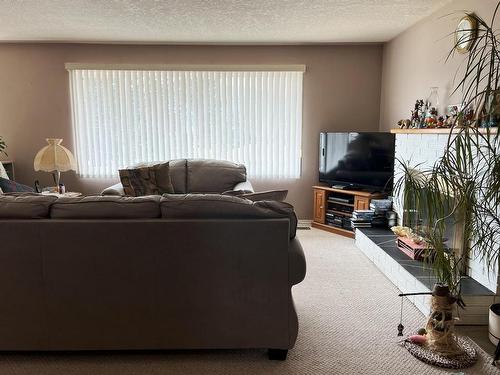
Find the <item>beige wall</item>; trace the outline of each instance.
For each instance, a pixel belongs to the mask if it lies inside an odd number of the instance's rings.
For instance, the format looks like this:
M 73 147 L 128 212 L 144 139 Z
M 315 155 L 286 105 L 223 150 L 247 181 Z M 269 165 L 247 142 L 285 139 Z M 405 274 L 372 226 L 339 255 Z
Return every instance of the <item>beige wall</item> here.
M 33 159 L 36 153 L 45 143 L 45 137 L 61 137 L 68 149 L 73 150 L 68 89 L 68 75 L 64 68 L 64 62 L 138 63 L 218 64 L 307 64 L 307 69 L 304 78 L 303 141 L 303 172 L 300 180 L 276 181 L 253 181 L 256 189 L 289 188 L 289 201 L 295 205 L 299 218 L 312 218 L 312 195 L 311 186 L 318 183 L 318 135 L 320 131 L 377 130 L 380 106 L 382 47 L 378 45 L 367 45 L 254 47 L 220 46 L 138 46 L 116 45 L 32 44 L 0 44 L 0 133 L 7 141 L 9 157 L 15 160 L 17 181 L 31 185 L 36 178 L 44 185 L 50 185 L 50 177 L 45 173 L 33 171 Z M 63 179 L 70 190 L 94 194 L 115 181 L 79 178 L 72 172 L 63 174 Z
M 453 33 L 460 19 L 466 11 L 475 13 L 489 22 L 498 0 L 456 0 L 429 17 L 421 21 L 384 45 L 380 120 L 380 130 L 386 130 L 397 127 L 398 120 L 409 117 L 416 99 L 425 99 L 428 95 L 430 86 L 439 86 L 439 91 L 441 114 L 447 105 L 460 103 L 460 96 L 449 97 L 455 86 L 454 77 L 460 64 L 464 62 L 466 55 L 456 54 L 446 63 L 447 55 L 454 45 Z

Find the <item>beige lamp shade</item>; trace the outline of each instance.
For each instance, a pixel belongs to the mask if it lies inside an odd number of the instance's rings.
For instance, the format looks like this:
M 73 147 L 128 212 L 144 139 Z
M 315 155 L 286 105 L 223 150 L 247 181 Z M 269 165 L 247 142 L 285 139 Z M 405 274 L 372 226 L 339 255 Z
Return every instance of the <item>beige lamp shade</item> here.
M 57 139 L 49 138 L 45 140 L 49 143 L 36 154 L 34 161 L 34 167 L 35 171 L 43 171 L 50 172 L 54 171 L 63 172 L 76 169 L 76 162 L 74 157 L 70 151 L 61 145 L 62 139 Z

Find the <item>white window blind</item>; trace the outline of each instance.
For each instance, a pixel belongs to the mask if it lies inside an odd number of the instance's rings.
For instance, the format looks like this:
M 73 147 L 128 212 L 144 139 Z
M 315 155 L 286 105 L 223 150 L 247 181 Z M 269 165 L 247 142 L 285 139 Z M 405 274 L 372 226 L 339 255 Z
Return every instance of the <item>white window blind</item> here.
M 162 161 L 179 158 L 207 158 L 233 161 L 245 164 L 250 177 L 265 178 L 295 178 L 300 177 L 302 112 L 302 71 L 231 71 L 86 69 L 68 68 L 70 74 L 71 98 L 75 146 L 79 175 L 87 177 L 115 177 L 118 169 L 140 162 Z

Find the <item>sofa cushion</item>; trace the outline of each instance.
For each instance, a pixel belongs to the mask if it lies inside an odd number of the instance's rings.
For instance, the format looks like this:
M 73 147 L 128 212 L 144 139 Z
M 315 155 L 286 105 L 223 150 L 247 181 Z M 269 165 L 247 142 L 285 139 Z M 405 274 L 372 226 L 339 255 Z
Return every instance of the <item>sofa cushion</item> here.
M 15 182 L 6 178 L 0 177 L 0 189 L 4 192 L 2 193 L 17 192 L 34 192 L 34 190 L 32 187 Z
M 78 197 L 74 198 L 64 197 L 59 198 L 52 206 L 50 212 L 51 218 L 56 219 L 148 219 L 160 217 L 160 210 L 159 206 L 160 196 L 125 197 L 115 196 L 89 196 L 85 197 Z
M 227 161 L 204 159 L 192 159 L 187 161 L 187 192 L 192 193 L 221 193 L 227 190 L 233 189 L 236 184 L 246 181 L 246 169 L 244 165 L 234 163 Z
M 4 194 L 0 195 L 0 219 L 39 219 L 48 218 L 51 206 L 58 198 L 54 196 L 45 196 L 37 194 L 23 193 L 25 194 Z
M 170 165 L 170 173 L 172 184 L 174 189 L 174 193 L 183 194 L 187 193 L 187 171 L 186 173 L 187 166 L 187 159 L 176 159 L 169 161 Z
M 165 194 L 160 202 L 161 214 L 163 218 L 170 219 L 230 219 L 253 218 L 280 218 L 285 217 L 290 220 L 290 238 L 294 238 L 296 231 L 297 221 L 293 206 L 284 202 L 266 201 L 253 202 L 249 200 L 233 196 L 216 194 L 195 194 L 177 195 Z
M 166 193 L 173 193 L 174 191 L 171 181 L 168 162 L 164 163 L 156 164 L 150 166 L 146 166 L 128 169 L 123 169 L 119 171 L 121 181 L 125 194 L 131 196 L 160 195 Z

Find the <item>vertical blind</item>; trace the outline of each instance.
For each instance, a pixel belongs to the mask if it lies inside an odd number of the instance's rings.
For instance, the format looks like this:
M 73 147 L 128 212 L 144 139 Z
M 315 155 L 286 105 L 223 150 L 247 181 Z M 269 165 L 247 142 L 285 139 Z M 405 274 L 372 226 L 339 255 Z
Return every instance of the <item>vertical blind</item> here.
M 162 161 L 179 158 L 207 158 L 233 161 L 246 165 L 249 176 L 260 178 L 296 178 L 300 176 L 301 162 L 302 100 L 302 71 L 195 71 L 96 69 L 68 69 L 70 74 L 71 98 L 75 147 L 79 175 L 86 177 L 109 177 L 116 176 L 118 169 L 140 162 Z

